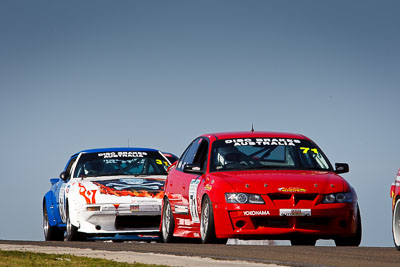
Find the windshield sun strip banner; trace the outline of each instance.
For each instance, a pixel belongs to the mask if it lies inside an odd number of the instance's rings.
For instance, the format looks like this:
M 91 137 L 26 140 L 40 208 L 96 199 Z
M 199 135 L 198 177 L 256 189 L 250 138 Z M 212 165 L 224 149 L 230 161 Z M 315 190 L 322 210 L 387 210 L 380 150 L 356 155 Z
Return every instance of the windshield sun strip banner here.
M 101 158 L 122 158 L 127 157 L 131 158 L 144 157 L 148 155 L 148 153 L 147 152 L 137 151 L 121 151 L 119 152 L 106 152 L 98 153 L 98 157 Z
M 240 139 L 225 139 L 225 144 L 231 144 L 234 146 L 255 146 L 259 145 L 259 146 L 263 145 L 274 146 L 295 146 L 301 143 L 300 139 L 279 138 L 244 138 Z

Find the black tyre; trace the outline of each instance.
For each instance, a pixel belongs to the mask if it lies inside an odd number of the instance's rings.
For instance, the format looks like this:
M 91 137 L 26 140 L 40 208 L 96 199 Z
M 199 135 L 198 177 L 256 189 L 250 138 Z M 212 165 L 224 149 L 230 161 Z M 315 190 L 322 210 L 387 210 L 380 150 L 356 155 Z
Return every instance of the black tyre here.
M 172 211 L 171 206 L 168 199 L 166 198 L 165 197 L 163 209 L 162 224 L 161 238 L 164 243 L 169 243 L 173 241 L 174 239 L 173 234 L 175 225 L 174 223 L 174 219 Z
M 290 240 L 292 246 L 315 246 L 316 242 L 316 240 L 315 238 L 305 237 L 298 237 Z
M 356 233 L 354 236 L 343 238 L 339 238 L 335 239 L 335 242 L 336 246 L 359 246 L 361 242 L 362 236 L 362 226 L 360 212 L 358 205 L 357 208 L 357 228 Z
M 392 216 L 392 231 L 394 244 L 398 251 L 399 249 L 400 251 L 400 198 L 396 200 L 396 201 L 394 209 Z
M 54 226 L 50 226 L 48 216 L 46 205 L 44 203 L 43 208 L 43 228 L 45 241 L 62 241 L 64 236 L 63 231 L 61 231 L 58 227 Z
M 213 209 L 211 201 L 207 195 L 203 198 L 202 204 L 202 208 L 200 224 L 200 230 L 201 240 L 203 244 L 207 243 L 211 243 L 226 244 L 227 240 L 228 239 L 220 239 L 216 238 L 214 220 Z

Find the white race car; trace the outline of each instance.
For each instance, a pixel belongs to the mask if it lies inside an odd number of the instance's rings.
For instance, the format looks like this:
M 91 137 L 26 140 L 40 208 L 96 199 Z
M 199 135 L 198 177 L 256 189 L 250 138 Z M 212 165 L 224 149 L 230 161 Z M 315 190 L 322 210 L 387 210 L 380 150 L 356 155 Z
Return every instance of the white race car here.
M 85 240 L 89 238 L 108 239 L 158 239 L 164 185 L 170 161 L 158 150 L 143 148 L 107 148 L 99 149 L 85 150 L 75 154 L 71 157 L 59 178 L 50 179 L 52 185 L 51 190 L 46 193 L 43 200 L 43 225 L 45 240 Z

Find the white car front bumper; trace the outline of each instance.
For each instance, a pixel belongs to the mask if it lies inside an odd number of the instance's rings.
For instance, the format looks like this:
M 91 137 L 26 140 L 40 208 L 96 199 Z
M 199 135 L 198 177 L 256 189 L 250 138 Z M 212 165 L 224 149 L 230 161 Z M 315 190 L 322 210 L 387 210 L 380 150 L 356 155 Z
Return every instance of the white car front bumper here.
M 131 204 L 100 204 L 86 205 L 79 213 L 79 224 L 78 231 L 84 233 L 97 235 L 108 234 L 133 234 L 146 233 L 150 234 L 159 232 L 159 228 L 161 216 L 161 203 L 141 203 L 139 204 L 133 203 Z

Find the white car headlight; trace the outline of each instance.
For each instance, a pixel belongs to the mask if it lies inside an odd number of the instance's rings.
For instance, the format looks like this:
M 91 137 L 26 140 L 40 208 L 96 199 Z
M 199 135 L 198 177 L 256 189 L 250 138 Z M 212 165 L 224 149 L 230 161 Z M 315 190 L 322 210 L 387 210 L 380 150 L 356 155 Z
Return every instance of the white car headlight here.
M 228 203 L 247 204 L 266 204 L 261 196 L 261 195 L 256 194 L 238 193 L 227 193 L 225 194 L 226 198 L 226 202 Z
M 87 206 L 87 211 L 100 211 L 101 209 L 101 207 L 99 206 Z

